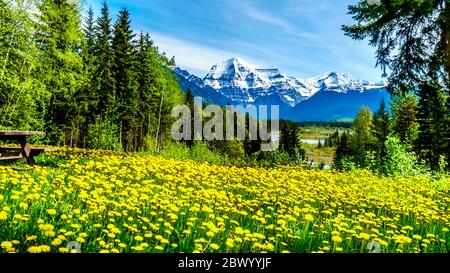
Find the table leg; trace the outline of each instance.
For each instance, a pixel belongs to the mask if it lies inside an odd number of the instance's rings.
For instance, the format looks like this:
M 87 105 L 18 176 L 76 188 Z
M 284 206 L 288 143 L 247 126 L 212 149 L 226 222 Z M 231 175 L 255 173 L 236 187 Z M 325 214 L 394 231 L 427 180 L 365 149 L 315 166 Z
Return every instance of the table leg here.
M 36 164 L 35 163 L 34 159 L 31 153 L 31 148 L 28 144 L 26 140 L 26 137 L 21 137 L 19 140 L 20 146 L 21 144 L 22 152 L 23 155 L 26 159 L 28 164 L 32 166 L 32 165 Z

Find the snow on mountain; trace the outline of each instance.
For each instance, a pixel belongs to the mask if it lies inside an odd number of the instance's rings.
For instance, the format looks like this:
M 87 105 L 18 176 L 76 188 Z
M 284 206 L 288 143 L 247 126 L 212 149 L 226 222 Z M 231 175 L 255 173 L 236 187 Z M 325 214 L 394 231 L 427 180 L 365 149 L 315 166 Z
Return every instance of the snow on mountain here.
M 196 93 L 204 97 L 208 100 L 222 105 L 226 103 L 247 105 L 251 104 L 258 105 L 280 105 L 281 114 L 289 111 L 291 116 L 308 100 L 313 97 L 315 101 L 324 102 L 324 98 L 330 98 L 340 93 L 339 98 L 349 98 L 357 93 L 361 93 L 358 101 L 362 101 L 366 98 L 370 98 L 372 94 L 366 96 L 362 93 L 369 91 L 385 92 L 385 82 L 373 83 L 356 79 L 348 74 L 332 71 L 320 76 L 304 79 L 284 75 L 278 69 L 273 67 L 267 68 L 254 66 L 238 58 L 232 58 L 212 66 L 207 75 L 202 79 L 178 68 L 173 70 L 180 80 L 182 87 L 190 87 Z M 318 96 L 323 99 L 317 101 Z
M 300 81 L 293 77 L 288 77 L 284 75 L 276 68 L 264 68 L 253 66 L 238 58 L 232 58 L 213 66 L 203 80 L 205 85 L 209 86 L 217 90 L 223 95 L 236 103 L 242 103 L 246 104 L 253 103 L 262 97 L 271 96 L 277 93 L 281 102 L 292 107 L 311 95 L 310 90 Z

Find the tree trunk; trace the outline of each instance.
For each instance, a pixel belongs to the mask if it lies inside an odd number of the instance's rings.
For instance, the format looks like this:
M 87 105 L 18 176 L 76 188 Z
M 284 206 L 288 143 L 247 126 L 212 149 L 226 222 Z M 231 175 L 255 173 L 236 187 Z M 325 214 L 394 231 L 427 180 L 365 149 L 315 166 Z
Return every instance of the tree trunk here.
M 161 114 L 163 102 L 163 94 L 161 94 L 161 98 L 159 110 L 158 124 L 157 128 L 156 139 L 156 152 L 159 152 L 159 137 L 161 121 Z
M 450 3 L 446 2 L 444 3 L 445 7 L 445 20 L 446 20 L 444 24 L 445 28 L 444 33 L 446 49 L 447 61 L 446 67 L 447 77 L 447 89 L 450 89 Z M 447 90 L 447 92 L 450 92 L 450 90 Z

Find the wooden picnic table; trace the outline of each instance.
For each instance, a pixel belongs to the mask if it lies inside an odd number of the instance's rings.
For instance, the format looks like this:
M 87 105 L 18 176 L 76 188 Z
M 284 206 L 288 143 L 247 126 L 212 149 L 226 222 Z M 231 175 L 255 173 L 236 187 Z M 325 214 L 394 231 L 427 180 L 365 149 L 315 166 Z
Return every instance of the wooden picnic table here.
M 31 147 L 27 141 L 28 137 L 36 135 L 45 135 L 45 132 L 35 131 L 14 131 L 0 130 L 0 140 L 13 141 L 21 145 L 18 147 L 10 147 L 8 146 L 0 147 L 0 160 L 14 160 L 22 158 L 26 158 L 29 165 L 35 165 L 34 157 L 44 152 L 50 151 L 54 151 L 54 149 L 44 148 L 35 148 Z

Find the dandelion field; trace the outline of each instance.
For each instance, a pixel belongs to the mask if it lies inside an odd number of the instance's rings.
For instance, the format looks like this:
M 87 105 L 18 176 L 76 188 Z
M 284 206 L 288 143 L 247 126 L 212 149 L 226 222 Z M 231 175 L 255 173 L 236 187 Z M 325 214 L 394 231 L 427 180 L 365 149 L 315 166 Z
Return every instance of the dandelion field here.
M 284 166 L 270 169 L 221 165 L 160 157 L 98 151 L 62 150 L 50 157 L 66 158 L 54 164 L 42 164 L 32 168 L 21 164 L 0 166 L 0 252 L 68 252 L 67 242 L 79 241 L 83 252 L 96 253 L 149 252 L 153 253 L 208 252 L 283 252 L 308 253 L 313 252 L 338 253 L 369 252 L 367 245 L 376 241 L 383 252 L 449 252 L 450 208 L 450 181 L 445 178 L 434 180 L 428 177 L 396 178 L 383 178 L 366 171 L 343 173 Z

